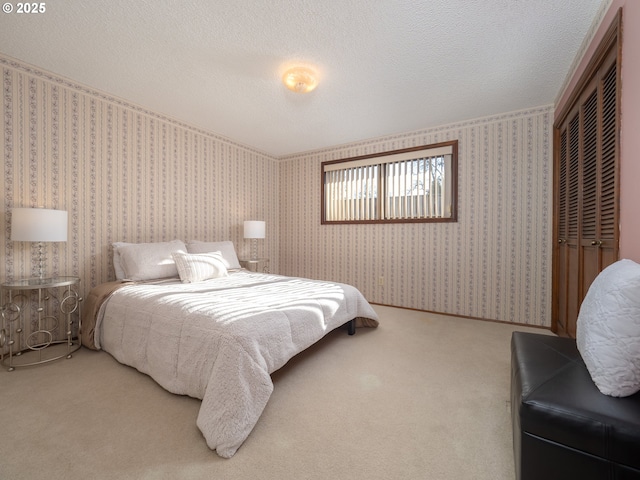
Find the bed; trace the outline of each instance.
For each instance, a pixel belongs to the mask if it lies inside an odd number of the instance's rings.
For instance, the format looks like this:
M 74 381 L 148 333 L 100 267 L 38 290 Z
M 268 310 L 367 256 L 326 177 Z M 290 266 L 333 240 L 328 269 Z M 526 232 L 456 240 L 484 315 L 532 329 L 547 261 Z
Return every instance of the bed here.
M 157 383 L 170 392 L 200 398 L 202 402 L 196 422 L 209 447 L 225 458 L 232 457 L 248 436 L 257 422 L 273 390 L 270 375 L 294 356 L 318 341 L 331 331 L 342 326 L 378 327 L 378 316 L 357 288 L 345 284 L 252 272 L 239 268 L 233 247 L 226 243 L 224 248 L 217 242 L 193 244 L 166 242 L 173 245 L 139 247 L 135 244 L 114 246 L 114 266 L 119 265 L 123 271 L 115 273 L 119 280 L 102 284 L 91 290 L 86 300 L 81 336 L 85 346 L 106 351 L 118 361 L 152 377 Z M 192 260 L 192 270 L 185 273 L 183 260 Z M 178 275 L 164 275 L 177 270 Z

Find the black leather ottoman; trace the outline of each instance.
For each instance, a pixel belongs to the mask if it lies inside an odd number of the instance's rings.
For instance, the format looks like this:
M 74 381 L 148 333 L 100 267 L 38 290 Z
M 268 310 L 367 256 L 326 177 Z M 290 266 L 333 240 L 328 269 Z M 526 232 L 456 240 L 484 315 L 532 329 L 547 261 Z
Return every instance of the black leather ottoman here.
M 624 398 L 611 397 L 600 393 L 593 382 L 573 339 L 514 331 L 511 342 L 511 405 L 515 467 L 517 480 L 569 480 L 640 479 L 640 393 Z

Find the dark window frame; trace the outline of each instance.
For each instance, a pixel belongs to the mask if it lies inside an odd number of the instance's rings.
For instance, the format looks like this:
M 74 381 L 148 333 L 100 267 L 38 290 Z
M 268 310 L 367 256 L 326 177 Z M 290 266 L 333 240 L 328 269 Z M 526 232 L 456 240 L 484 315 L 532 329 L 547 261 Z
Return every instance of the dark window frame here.
M 342 224 L 375 224 L 398 223 L 446 223 L 457 222 L 458 202 L 458 140 L 448 141 L 378 153 L 322 162 L 321 167 L 321 224 L 325 225 Z M 440 149 L 450 147 L 451 151 L 450 180 L 450 216 L 427 217 L 391 218 L 335 220 L 327 220 L 327 174 L 326 167 L 335 165 L 362 162 L 367 162 L 375 158 L 375 165 L 388 165 L 393 162 L 392 157 L 400 155 L 409 154 L 426 150 L 435 150 Z M 383 200 L 385 196 L 383 183 L 386 173 L 383 168 L 377 178 L 377 187 L 380 194 L 376 203 L 380 215 L 384 209 Z M 417 155 L 416 161 L 423 156 Z

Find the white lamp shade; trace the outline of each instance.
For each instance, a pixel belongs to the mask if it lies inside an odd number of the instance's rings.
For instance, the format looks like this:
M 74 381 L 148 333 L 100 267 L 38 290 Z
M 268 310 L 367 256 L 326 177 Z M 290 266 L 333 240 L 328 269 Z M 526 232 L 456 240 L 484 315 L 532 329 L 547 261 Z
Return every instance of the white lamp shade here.
M 68 216 L 67 211 L 37 208 L 12 208 L 11 229 L 11 241 L 39 242 L 62 242 L 67 241 L 67 220 Z
M 265 231 L 266 229 L 264 221 L 244 221 L 244 238 L 253 239 L 265 239 Z

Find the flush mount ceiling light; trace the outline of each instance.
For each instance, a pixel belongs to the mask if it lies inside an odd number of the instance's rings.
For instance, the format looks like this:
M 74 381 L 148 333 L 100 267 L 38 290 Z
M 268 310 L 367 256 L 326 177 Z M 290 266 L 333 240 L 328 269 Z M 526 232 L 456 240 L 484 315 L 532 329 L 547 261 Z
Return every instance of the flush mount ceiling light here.
M 311 91 L 317 87 L 317 79 L 316 72 L 309 68 L 305 67 L 293 67 L 287 70 L 286 70 L 282 78 L 286 87 L 295 92 L 300 93 L 306 93 Z

